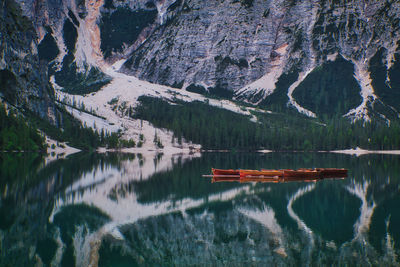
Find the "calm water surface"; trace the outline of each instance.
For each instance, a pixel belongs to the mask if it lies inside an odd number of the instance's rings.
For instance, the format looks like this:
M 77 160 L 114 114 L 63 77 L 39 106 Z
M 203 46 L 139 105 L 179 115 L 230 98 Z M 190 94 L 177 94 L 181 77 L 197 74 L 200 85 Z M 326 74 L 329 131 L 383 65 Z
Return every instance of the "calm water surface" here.
M 287 266 L 352 265 L 399 266 L 400 241 L 400 156 L 384 155 L 367 155 L 359 157 L 324 153 L 288 153 L 252 154 L 207 153 L 191 156 L 96 154 L 80 154 L 47 163 L 35 154 L 0 154 L 0 266 L 154 266 Z M 212 182 L 200 175 L 210 173 L 211 167 L 223 168 L 276 169 L 284 168 L 331 167 L 349 168 L 349 177 L 343 180 L 331 179 L 317 182 L 261 183 Z

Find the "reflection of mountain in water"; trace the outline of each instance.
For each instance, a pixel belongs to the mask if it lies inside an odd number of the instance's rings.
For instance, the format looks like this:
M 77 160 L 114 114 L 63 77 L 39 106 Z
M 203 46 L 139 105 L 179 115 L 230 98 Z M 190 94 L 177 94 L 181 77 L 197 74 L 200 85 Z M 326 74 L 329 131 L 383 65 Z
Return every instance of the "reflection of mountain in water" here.
M 67 159 L 56 161 L 44 167 L 44 159 L 38 155 L 29 153 L 19 154 L 13 154 L 2 153 L 0 157 L 0 234 L 0 266 L 32 266 L 36 262 L 41 262 L 49 264 L 52 260 L 58 262 L 61 258 L 61 251 L 62 243 L 59 237 L 59 231 L 47 223 L 51 212 L 55 195 L 59 192 L 64 190 L 75 180 L 79 179 L 93 168 L 99 166 L 118 165 L 126 156 L 87 154 L 79 154 Z
M 25 251 L 32 255 L 31 262 L 42 261 L 48 265 L 52 262 L 56 264 L 85 266 L 90 264 L 108 266 L 117 264 L 162 265 L 225 265 L 229 263 L 240 265 L 322 265 L 326 264 L 347 265 L 386 263 L 393 266 L 399 251 L 400 236 L 395 226 L 400 223 L 397 207 L 400 203 L 399 194 L 398 157 L 386 156 L 371 156 L 356 158 L 346 156 L 325 154 L 311 155 L 274 153 L 269 155 L 245 154 L 207 154 L 189 161 L 183 157 L 161 156 L 90 156 L 92 165 L 82 156 L 65 161 L 58 166 L 41 169 L 49 177 L 41 182 L 54 187 L 48 191 L 47 199 L 53 199 L 55 193 L 62 192 L 49 204 L 35 200 L 42 205 L 30 217 L 20 214 L 21 219 L 7 223 L 9 229 L 21 224 L 24 218 L 32 222 L 26 231 L 32 236 Z M 315 183 L 259 184 L 220 183 L 212 184 L 200 175 L 216 164 L 224 168 L 242 166 L 249 168 L 291 168 L 321 166 L 332 167 L 344 166 L 350 169 L 349 180 L 326 180 Z M 0 232 L 4 248 L 13 242 L 3 226 Z M 35 185 L 24 191 L 29 192 L 36 191 L 41 186 Z M 0 207 L 11 207 L 3 197 Z M 19 204 L 29 211 L 33 203 Z M 35 236 L 33 229 L 39 229 L 43 237 Z M 375 164 L 374 169 L 368 165 L 372 160 Z M 41 220 L 42 226 L 34 228 Z

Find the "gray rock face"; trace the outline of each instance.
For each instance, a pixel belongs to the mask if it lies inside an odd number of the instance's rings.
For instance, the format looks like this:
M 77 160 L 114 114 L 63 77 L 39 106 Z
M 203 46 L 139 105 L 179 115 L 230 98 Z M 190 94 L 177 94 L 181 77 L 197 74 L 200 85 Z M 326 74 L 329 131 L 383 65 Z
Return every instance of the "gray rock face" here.
M 39 39 L 41 40 L 46 32 L 44 28 L 46 26 L 51 26 L 54 30 L 56 33 L 58 28 L 61 31 L 64 21 L 67 16 L 69 10 L 75 10 L 77 15 L 84 17 L 87 12 L 85 6 L 85 1 L 63 0 L 15 0 L 19 3 L 24 15 L 29 18 L 32 22 L 38 34 Z
M 211 1 L 189 0 L 163 0 L 151 1 L 137 0 L 100 2 L 92 0 L 89 5 L 101 5 L 101 14 L 110 14 L 120 7 L 127 8 L 133 11 L 156 8 L 158 17 L 153 24 L 143 29 L 142 34 L 130 43 L 124 43 L 125 50 L 121 54 L 131 53 L 128 60 L 121 71 L 155 83 L 187 87 L 192 84 L 208 87 L 236 91 L 272 71 L 286 72 L 295 66 L 301 71 L 325 62 L 328 55 L 339 53 L 351 60 L 360 61 L 364 60 L 368 61 L 380 47 L 386 47 L 389 59 L 395 50 L 395 44 L 399 37 L 400 5 L 398 1 L 340 1 L 317 0 L 297 1 L 281 0 L 277 1 L 253 0 Z M 31 18 L 41 40 L 46 33 L 44 26 L 50 25 L 58 39 L 62 39 L 62 30 L 65 19 L 71 17 L 70 13 L 74 14 L 80 19 L 85 18 L 90 11 L 84 1 L 70 0 L 66 1 L 56 0 L 39 1 L 35 0 L 19 1 L 27 17 Z M 287 49 L 278 49 L 287 44 Z M 102 20 L 99 16 L 98 23 Z
M 400 35 L 400 2 L 392 0 L 382 1 L 308 0 L 304 1 L 282 0 L 229 0 L 213 1 L 191 0 L 128 0 L 124 1 L 80 0 L 17 0 L 24 13 L 32 22 L 37 35 L 30 28 L 29 46 L 24 45 L 21 51 L 30 51 L 31 43 L 42 41 L 48 33 L 52 35 L 59 51 L 57 58 L 52 62 L 56 72 L 67 66 L 75 66 L 56 77 L 56 82 L 62 78 L 80 86 L 84 89 L 94 81 L 101 83 L 109 78 L 102 75 L 101 67 L 122 58 L 128 58 L 120 71 L 154 83 L 215 93 L 259 104 L 273 94 L 279 78 L 288 73 L 299 74 L 297 79 L 282 93 L 286 102 L 297 108 L 301 112 L 309 115 L 313 113 L 300 107 L 292 96 L 293 92 L 312 70 L 333 59 L 339 54 L 355 66 L 354 75 L 361 88 L 362 105 L 353 108 L 345 115 L 352 118 L 364 118 L 380 96 L 370 79 L 370 60 L 383 47 L 382 63 L 389 72 L 393 64 Z M 66 39 L 63 28 L 66 23 L 73 25 L 76 36 Z M 112 14 L 126 14 L 130 19 L 128 28 L 124 29 L 124 18 L 115 19 Z M 139 23 L 146 14 L 154 16 L 145 23 Z M 97 67 L 95 75 L 81 75 L 89 73 L 92 67 Z M 3 60 L 0 66 L 13 65 Z M 131 30 L 133 36 L 125 37 Z M 133 20 L 139 21 L 134 25 Z
M 282 7 L 276 7 L 277 3 L 269 2 L 254 2 L 252 6 L 247 6 L 238 1 L 234 3 L 230 1 L 188 1 L 179 5 L 179 12 L 172 16 L 149 37 L 145 43 L 134 52 L 124 67 L 123 71 L 153 82 L 171 85 L 183 82 L 187 85 L 194 83 L 208 87 L 215 87 L 231 90 L 243 86 L 249 82 L 260 78 L 269 67 L 272 61 L 271 57 L 275 56 L 272 52 L 286 42 L 279 30 L 282 26 Z
M 55 114 L 54 99 L 54 93 L 52 88 L 49 83 L 47 75 L 47 67 L 46 62 L 40 62 L 38 57 L 36 35 L 33 27 L 31 23 L 26 17 L 22 17 L 21 11 L 17 3 L 12 0 L 5 0 L 0 6 L 0 94 L 6 101 L 21 108 L 34 112 L 42 118 L 48 118 L 54 125 L 57 121 Z
M 181 1 L 173 13 L 167 14 L 168 20 L 157 28 L 144 44 L 134 51 L 121 71 L 152 82 L 168 85 L 184 83 L 184 87 L 193 84 L 235 91 L 258 79 L 276 67 L 277 59 L 282 59 L 278 63 L 280 69 L 285 72 L 296 66 L 301 71 L 325 62 L 328 55 L 339 53 L 353 61 L 367 61 L 382 46 L 388 50 L 388 58 L 394 54 L 395 44 L 399 37 L 400 2 L 396 1 L 330 1 L 326 0 L 290 1 L 266 1 L 262 0 L 246 1 L 210 1 L 191 0 Z M 285 53 L 276 50 L 287 44 Z
M 388 49 L 394 48 L 396 42 L 399 38 L 400 34 L 399 28 L 400 10 L 400 3 L 397 1 L 356 1 L 352 2 L 340 1 L 336 1 L 330 4 L 329 1 L 321 1 L 321 5 L 317 21 L 313 30 L 313 48 L 323 57 L 324 54 L 338 52 L 348 57 L 356 60 L 365 59 L 369 59 L 380 47 L 384 47 Z

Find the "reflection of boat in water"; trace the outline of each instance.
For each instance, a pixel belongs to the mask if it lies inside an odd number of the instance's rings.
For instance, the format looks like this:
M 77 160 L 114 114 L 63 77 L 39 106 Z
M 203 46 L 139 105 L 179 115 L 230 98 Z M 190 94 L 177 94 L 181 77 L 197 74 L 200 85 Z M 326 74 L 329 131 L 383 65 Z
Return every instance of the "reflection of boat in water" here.
M 286 177 L 290 177 L 307 178 L 320 178 L 322 174 L 322 171 L 314 169 L 301 169 L 297 170 L 283 170 L 283 176 Z
M 216 169 L 212 168 L 212 176 L 230 176 L 251 177 L 255 176 L 256 177 L 299 177 L 308 178 L 331 177 L 347 177 L 348 169 L 326 168 L 317 168 L 311 169 L 303 168 L 295 170 L 288 169 L 276 170 L 269 170 L 265 169 L 259 170 L 237 169 L 239 170 L 231 169 Z
M 212 175 L 202 175 L 205 177 L 212 177 L 212 182 L 230 182 L 234 181 L 239 182 L 288 182 L 293 181 L 314 182 L 321 179 L 328 178 L 343 178 L 347 177 L 348 169 L 323 168 L 307 169 L 303 168 L 303 169 L 292 170 L 288 169 L 278 170 L 265 170 L 267 169 L 259 170 L 238 170 L 230 169 L 226 170 L 222 169 L 212 169 Z
M 314 179 L 309 178 L 295 177 L 264 177 L 266 176 L 261 177 L 251 176 L 242 178 L 238 176 L 236 178 L 234 177 L 228 177 L 212 176 L 212 182 L 235 182 L 246 183 L 251 182 L 272 183 L 277 183 L 298 182 L 316 182 L 322 179 L 318 178 Z M 345 179 L 345 177 L 327 177 L 327 179 Z
M 325 177 L 347 177 L 348 170 L 346 169 L 342 169 L 328 168 L 325 168 L 321 169 L 315 169 L 321 171 L 321 175 L 323 175 Z
M 260 171 L 258 170 L 240 170 L 240 175 L 241 177 L 254 176 L 269 176 L 273 177 L 275 176 L 282 177 L 283 175 L 283 170 L 266 170 L 264 169 Z

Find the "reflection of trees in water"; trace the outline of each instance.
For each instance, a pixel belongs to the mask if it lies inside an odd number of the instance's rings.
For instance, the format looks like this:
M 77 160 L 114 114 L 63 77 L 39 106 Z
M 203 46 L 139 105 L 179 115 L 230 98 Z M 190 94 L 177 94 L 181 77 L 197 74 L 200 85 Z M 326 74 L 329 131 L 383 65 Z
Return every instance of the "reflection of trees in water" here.
M 359 217 L 354 225 L 354 236 L 352 240 L 345 243 L 343 245 L 340 249 L 341 260 L 345 262 L 349 262 L 355 264 L 368 265 L 372 263 L 377 264 L 378 255 L 371 245 L 369 243 L 368 237 L 367 235 L 370 228 L 371 219 L 373 215 L 374 210 L 376 206 L 375 202 L 367 197 L 368 189 L 370 186 L 370 182 L 364 180 L 363 184 L 354 181 L 349 185 L 346 188 L 349 192 L 356 196 L 361 200 L 360 213 Z
M 42 162 L 43 162 L 43 158 L 41 154 L 33 153 L 0 153 L 0 192 L 7 193 L 1 197 L 4 198 L 9 194 L 24 193 L 20 191 L 26 186 L 30 186 L 38 181 L 34 179 L 39 169 Z
M 201 158 L 186 162 L 175 161 L 172 168 L 142 180 L 132 178 L 126 168 L 133 156 L 125 155 L 77 155 L 72 158 L 54 162 L 42 169 L 34 164 L 12 181 L 10 175 L 1 177 L 0 186 L 3 193 L 6 183 L 9 189 L 6 197 L 1 196 L 0 213 L 8 215 L 6 220 L 0 217 L 0 231 L 3 247 L 13 247 L 18 249 L 6 251 L 12 256 L 1 255 L 0 264 L 12 263 L 18 265 L 24 265 L 36 262 L 38 257 L 49 266 L 50 262 L 68 264 L 95 262 L 100 254 L 100 263 L 136 262 L 142 265 L 167 263 L 181 265 L 199 263 L 222 265 L 235 261 L 240 265 L 257 263 L 261 265 L 293 265 L 334 264 L 338 265 L 381 264 L 395 265 L 395 257 L 399 252 L 396 245 L 400 239 L 399 231 L 400 213 L 396 212 L 400 203 L 399 184 L 399 157 L 376 155 L 357 157 L 327 154 L 310 155 L 273 153 L 264 155 L 238 154 L 207 154 Z M 255 168 L 346 167 L 350 169 L 350 178 L 343 181 L 323 181 L 309 186 L 303 183 L 279 184 L 212 184 L 200 175 L 209 172 L 211 167 L 234 168 Z M 107 181 L 114 184 L 107 189 L 107 199 L 115 188 L 114 203 L 126 206 L 124 200 L 129 201 L 130 196 L 137 198 L 139 207 L 154 207 L 158 213 L 144 215 L 138 220 L 128 220 L 116 225 L 104 213 L 107 207 L 98 206 L 97 211 L 84 204 L 80 206 L 72 203 L 55 216 L 53 223 L 48 223 L 54 196 L 60 191 L 80 199 L 86 191 L 95 194 Z M 102 182 L 90 184 L 86 187 L 72 187 L 85 177 L 93 179 L 94 171 L 100 174 L 110 168 L 120 173 L 123 179 L 106 179 Z M 168 156 L 147 160 L 142 167 L 148 163 L 161 170 Z M 19 240 L 25 240 L 23 245 L 17 246 Z
M 116 241 L 111 238 L 105 240 L 100 251 L 101 262 L 110 257 L 118 258 L 118 254 L 129 255 L 129 259 L 144 264 L 159 264 L 163 262 L 173 265 L 184 265 L 190 262 L 200 264 L 210 263 L 216 265 L 224 265 L 227 261 L 240 264 L 271 264 L 275 265 L 284 264 L 304 265 L 319 264 L 339 264 L 343 265 L 360 263 L 358 257 L 367 257 L 363 263 L 389 262 L 387 256 L 378 255 L 367 243 L 363 248 L 363 242 L 346 242 L 342 245 L 323 238 L 311 228 L 305 224 L 301 217 L 294 212 L 293 205 L 314 190 L 318 189 L 318 185 L 311 184 L 292 192 L 291 197 L 286 201 L 288 212 L 293 220 L 297 221 L 300 232 L 286 226 L 287 222 L 278 221 L 275 217 L 276 212 L 270 207 L 258 196 L 275 190 L 267 187 L 262 190 L 250 190 L 248 194 L 241 194 L 229 201 L 206 206 L 185 212 L 183 217 L 181 213 L 145 218 L 135 223 L 126 225 L 120 228 L 125 240 Z M 368 216 L 374 215 L 370 211 L 371 205 L 367 204 L 359 218 L 353 221 L 354 229 L 367 230 Z M 347 187 L 359 197 L 366 196 L 368 185 L 362 186 L 355 184 Z M 362 254 L 359 249 L 371 252 Z M 205 246 L 195 246 L 198 242 Z M 251 255 L 245 254 L 251 250 Z M 390 266 L 395 262 L 390 261 Z
M 302 258 L 302 260 L 308 267 L 311 263 L 311 258 L 312 252 L 314 248 L 314 236 L 313 232 L 300 218 L 293 210 L 292 206 L 294 202 L 304 195 L 315 189 L 315 184 L 310 184 L 310 185 L 298 189 L 298 191 L 293 195 L 290 198 L 287 205 L 287 210 L 290 217 L 297 222 L 299 228 L 303 233 L 303 234 L 306 238 L 308 244 L 304 244 L 306 248 L 307 249 L 303 249 Z
M 238 211 L 247 217 L 263 225 L 269 230 L 271 234 L 271 238 L 277 243 L 277 247 L 274 251 L 284 257 L 287 257 L 287 255 L 285 247 L 287 246 L 283 231 L 276 219 L 274 210 L 268 206 L 263 203 L 260 209 L 250 206 L 243 208 L 239 208 Z
M 360 203 L 358 211 L 358 217 L 352 222 L 353 226 L 353 237 L 342 244 L 338 241 L 343 240 L 340 236 L 342 233 L 347 235 L 347 231 L 343 232 L 340 226 L 341 221 L 337 221 L 338 226 L 335 232 L 338 236 L 338 240 L 333 242 L 323 236 L 330 236 L 322 232 L 323 228 L 316 226 L 311 226 L 313 223 L 308 217 L 307 213 L 301 212 L 307 220 L 301 219 L 295 213 L 293 219 L 299 223 L 299 227 L 314 238 L 314 246 L 305 248 L 311 248 L 312 261 L 302 261 L 306 265 L 331 263 L 337 265 L 355 265 L 359 266 L 374 265 L 382 265 L 387 264 L 388 266 L 399 265 L 397 258 L 399 251 L 395 249 L 393 239 L 389 232 L 389 220 L 382 216 L 376 216 L 374 213 L 378 206 L 374 198 L 374 194 L 381 196 L 382 192 L 378 192 L 389 186 L 386 184 L 374 184 L 363 177 L 362 178 L 350 179 L 348 185 L 343 188 L 352 195 L 357 197 L 360 201 L 356 202 L 342 193 L 346 200 L 342 208 L 349 209 L 354 203 Z M 370 243 L 369 236 L 372 231 L 377 229 L 371 229 L 373 217 L 378 221 L 382 220 L 387 223 L 380 229 L 386 232 L 379 240 L 382 245 L 382 250 L 379 250 Z M 295 205 L 299 203 L 291 203 L 292 199 L 302 202 L 304 198 L 311 204 L 313 194 L 317 194 L 320 185 L 318 182 L 315 192 L 305 193 L 310 191 L 303 188 L 291 197 L 287 208 L 291 215 L 290 204 Z M 347 219 L 347 224 L 351 223 L 349 213 L 344 212 L 344 217 L 339 219 L 346 221 Z M 313 213 L 318 204 L 312 203 L 308 214 Z M 331 190 L 333 191 L 324 193 L 333 195 L 340 193 L 340 190 Z M 335 203 L 331 203 L 325 208 L 334 210 Z M 319 197 L 313 199 L 318 202 L 324 199 Z M 329 218 L 323 218 L 319 223 L 323 223 Z M 295 197 L 301 195 L 302 199 Z M 312 223 L 305 225 L 306 221 Z M 383 198 L 381 202 L 386 202 Z M 395 212 L 394 208 L 391 212 Z
M 75 180 L 80 178 L 86 173 L 91 171 L 94 166 L 103 166 L 112 165 L 118 167 L 122 160 L 132 156 L 126 155 L 77 154 L 65 159 L 52 162 L 48 166 L 43 166 L 43 158 L 36 154 L 30 153 L 2 153 L 0 157 L 0 188 L 1 192 L 0 197 L 0 234 L 1 238 L 0 261 L 0 266 L 33 266 L 35 262 L 43 262 L 48 265 L 56 257 L 60 242 L 55 236 L 57 231 L 53 226 L 48 224 L 48 219 L 51 212 L 55 195 L 66 188 Z
M 69 157 L 65 159 L 58 160 L 45 165 L 42 155 L 33 153 L 0 153 L 0 191 L 6 193 L 1 196 L 3 199 L 9 197 L 16 198 L 43 199 L 45 196 L 48 200 L 57 192 L 68 186 L 74 181 L 82 177 L 97 167 L 104 168 L 107 166 L 112 166 L 119 169 L 122 162 L 136 156 L 129 154 L 112 154 L 80 153 Z
M 292 202 L 293 206 L 292 210 L 300 221 L 303 222 L 311 236 L 314 236 L 314 247 L 310 247 L 310 261 L 302 260 L 303 263 L 322 263 L 326 262 L 339 263 L 358 263 L 349 257 L 344 258 L 344 252 L 338 257 L 339 251 L 345 251 L 352 239 L 352 233 L 354 229 L 366 229 L 367 234 L 372 231 L 363 222 L 373 220 L 373 205 L 352 192 L 363 192 L 362 187 L 355 185 L 353 190 L 347 190 L 345 186 L 350 180 L 338 183 L 327 181 L 316 185 L 318 190 L 295 199 L 304 206 L 309 205 L 301 211 L 297 203 Z M 354 182 L 363 184 L 366 176 L 371 180 L 369 194 L 374 195 L 374 199 L 380 197 L 384 203 L 389 189 L 391 195 L 398 193 L 398 189 L 394 189 L 393 186 L 382 187 L 382 183 L 386 183 L 390 175 L 392 184 L 398 184 L 399 157 L 387 155 L 370 155 L 356 158 L 344 155 L 336 156 L 322 154 L 321 157 L 306 158 L 306 167 L 346 167 L 350 169 L 350 175 Z M 142 198 L 143 202 L 148 203 L 165 200 L 171 196 L 179 198 L 179 194 L 194 196 L 189 186 L 185 192 L 179 182 L 191 174 L 188 169 L 188 175 L 183 175 L 178 173 L 172 174 L 167 179 L 164 175 L 155 176 L 143 183 L 138 181 L 133 188 L 139 195 L 144 196 L 153 190 L 152 198 Z M 292 244 L 296 244 L 285 249 L 296 255 L 296 250 L 301 254 L 303 250 L 298 247 L 303 247 L 308 238 L 304 239 L 300 233 L 294 231 L 292 227 L 279 202 L 288 203 L 282 196 L 292 195 L 296 190 L 291 190 L 289 185 L 282 186 L 271 185 L 269 194 L 262 190 L 256 194 L 265 201 L 264 205 L 270 205 L 280 226 L 287 233 L 291 233 Z M 271 157 L 267 156 L 261 161 L 252 164 L 255 168 L 272 166 L 274 168 L 285 166 L 281 161 L 288 155 L 280 156 L 273 153 Z M 376 250 L 370 244 L 366 244 L 364 250 L 373 252 L 361 254 L 375 259 L 370 262 L 375 262 L 380 256 Z M 155 194 L 155 186 L 163 179 L 167 182 L 174 181 L 174 177 L 178 177 L 177 181 L 163 186 L 164 192 L 159 195 Z M 289 158 L 290 166 L 304 167 L 298 157 Z M 352 253 L 359 250 L 356 245 L 351 247 Z M 391 240 L 385 235 L 379 241 Z M 225 168 L 236 168 L 236 165 L 229 165 Z M 279 160 L 272 160 L 272 156 L 278 156 Z M 266 185 L 256 185 L 255 188 L 262 188 Z M 253 214 L 242 213 L 250 218 Z M 235 201 L 237 203 L 243 200 L 239 198 Z M 250 165 L 241 165 L 248 169 Z M 263 208 L 260 208 L 257 212 L 262 212 Z M 386 221 L 381 216 L 379 220 Z M 358 242 L 360 247 L 364 242 Z M 196 186 L 196 190 L 202 187 Z M 320 220 L 314 220 L 319 216 Z M 219 188 L 223 191 L 228 189 Z M 360 205 L 365 208 L 359 209 Z M 208 193 L 197 193 L 199 195 Z
M 251 219 L 239 212 L 230 210 L 215 213 L 204 210 L 184 216 L 180 213 L 176 213 L 163 216 L 152 217 L 145 220 L 141 220 L 131 225 L 122 226 L 121 231 L 125 238 L 125 241 L 116 241 L 109 238 L 105 239 L 100 250 L 100 263 L 104 263 L 110 258 L 117 258 L 120 254 L 128 255 L 131 261 L 145 265 L 199 266 L 203 265 L 222 266 L 229 264 L 237 266 L 251 265 L 276 266 L 294 265 L 292 256 L 286 257 L 277 252 L 280 245 L 273 234 L 260 223 L 254 223 Z
M 389 220 L 386 219 L 386 227 L 382 230 L 386 231 L 386 235 L 384 239 L 378 240 L 383 244 L 382 251 L 377 250 L 371 243 L 369 239 L 374 212 L 378 207 L 374 199 L 374 195 L 370 192 L 375 190 L 377 188 L 371 187 L 372 183 L 364 177 L 362 183 L 354 181 L 346 187 L 347 190 L 356 196 L 361 200 L 360 215 L 354 226 L 354 236 L 352 240 L 344 244 L 340 249 L 340 262 L 363 266 L 370 265 L 381 265 L 395 266 L 400 264 L 396 258 L 396 254 L 390 233 L 389 232 Z M 378 187 L 383 188 L 388 184 L 382 184 Z M 379 220 L 385 220 L 382 216 Z

